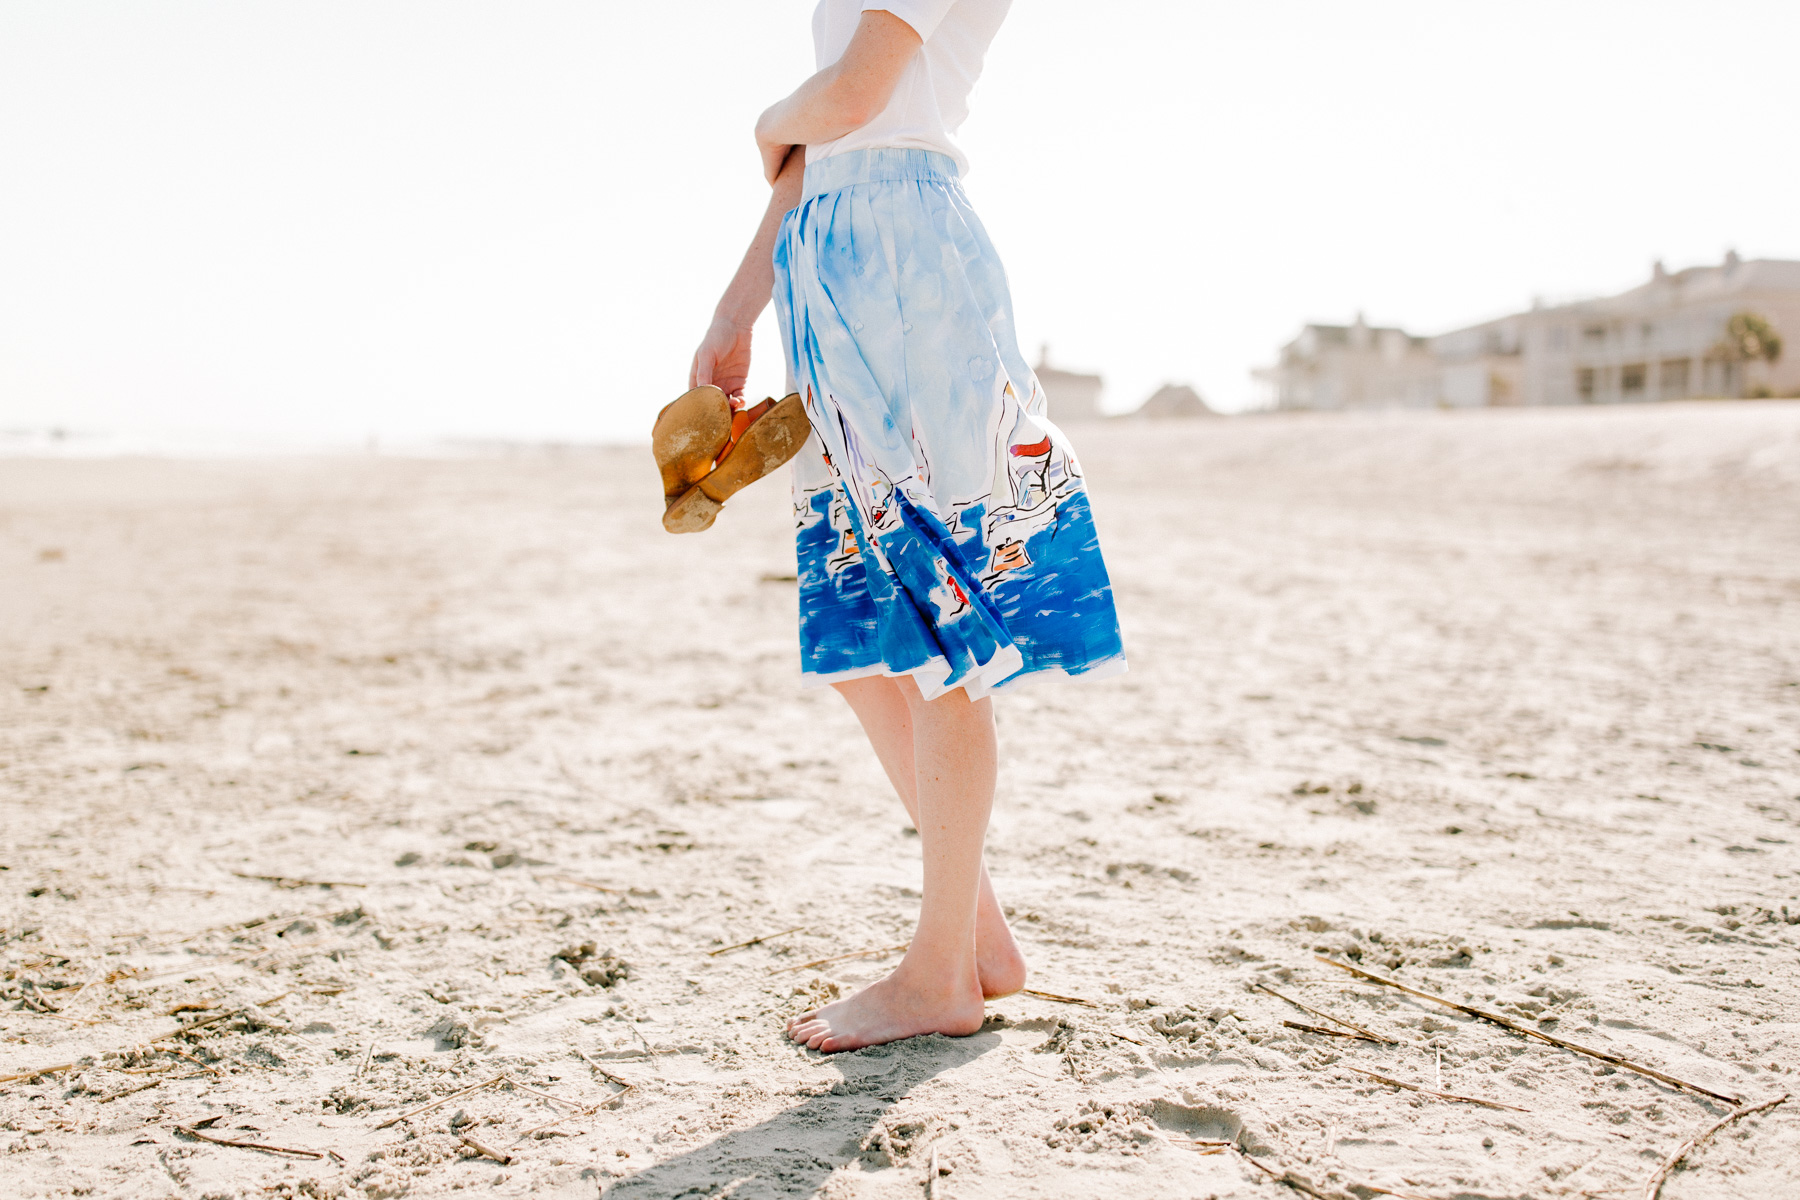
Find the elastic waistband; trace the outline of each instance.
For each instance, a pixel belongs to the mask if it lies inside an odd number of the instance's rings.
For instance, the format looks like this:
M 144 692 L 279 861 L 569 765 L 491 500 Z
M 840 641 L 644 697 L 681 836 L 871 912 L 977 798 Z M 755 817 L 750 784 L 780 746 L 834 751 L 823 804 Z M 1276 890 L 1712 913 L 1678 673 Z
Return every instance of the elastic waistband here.
M 855 185 L 876 182 L 923 180 L 955 185 L 960 175 L 955 160 L 938 151 L 889 147 L 858 150 L 829 156 L 807 165 L 804 174 L 802 200 Z

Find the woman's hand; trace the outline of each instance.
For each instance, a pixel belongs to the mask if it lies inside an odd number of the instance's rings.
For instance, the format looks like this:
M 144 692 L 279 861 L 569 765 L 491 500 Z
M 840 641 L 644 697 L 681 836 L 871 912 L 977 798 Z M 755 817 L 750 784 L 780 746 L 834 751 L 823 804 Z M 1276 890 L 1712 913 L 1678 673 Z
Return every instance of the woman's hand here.
M 717 386 L 731 398 L 734 408 L 742 407 L 743 391 L 748 377 L 751 359 L 752 325 L 736 323 L 716 315 L 694 356 L 690 372 L 689 387 Z

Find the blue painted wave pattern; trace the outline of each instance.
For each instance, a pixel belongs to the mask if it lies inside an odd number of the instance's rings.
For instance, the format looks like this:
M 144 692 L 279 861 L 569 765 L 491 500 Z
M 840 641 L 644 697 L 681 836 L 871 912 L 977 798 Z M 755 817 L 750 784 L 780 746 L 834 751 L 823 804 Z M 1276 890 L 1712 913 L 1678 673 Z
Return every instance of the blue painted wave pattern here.
M 802 204 L 786 217 L 775 251 L 775 299 L 791 376 L 806 405 L 814 434 L 794 465 L 802 666 L 809 684 L 876 674 L 911 674 L 928 698 L 961 686 L 975 699 L 1037 673 L 1100 676 L 1126 667 L 1110 586 L 1078 461 L 1062 432 L 1048 419 L 1041 389 L 1017 348 L 1005 274 L 945 155 L 913 150 L 878 149 L 830 157 L 808 167 Z

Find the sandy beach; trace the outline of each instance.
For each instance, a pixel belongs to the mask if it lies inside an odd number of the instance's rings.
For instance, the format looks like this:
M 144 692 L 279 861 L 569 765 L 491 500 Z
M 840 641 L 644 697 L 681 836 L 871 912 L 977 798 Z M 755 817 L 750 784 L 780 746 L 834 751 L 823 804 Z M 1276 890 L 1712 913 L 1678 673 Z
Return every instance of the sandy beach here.
M 993 1001 L 983 1032 L 820 1057 L 783 1040 L 786 1016 L 879 977 L 908 936 L 918 900 L 919 844 L 842 702 L 797 683 L 792 545 L 785 480 L 744 492 L 706 535 L 667 536 L 646 450 L 536 450 L 453 458 L 0 460 L 0 1195 L 24 1197 L 383 1197 L 444 1195 L 1008 1200 L 1027 1197 L 1633 1197 L 1681 1144 L 1733 1111 L 1795 1090 L 1800 1035 L 1800 403 L 1282 417 L 1077 426 L 1133 668 L 1106 682 L 1033 684 L 998 701 L 1003 763 L 989 862 L 1043 993 Z M 1730 1123 L 1667 1177 L 1669 1199 L 1800 1196 L 1800 1098 Z M 1624 1061 L 1580 1054 L 1319 961 L 1322 956 Z

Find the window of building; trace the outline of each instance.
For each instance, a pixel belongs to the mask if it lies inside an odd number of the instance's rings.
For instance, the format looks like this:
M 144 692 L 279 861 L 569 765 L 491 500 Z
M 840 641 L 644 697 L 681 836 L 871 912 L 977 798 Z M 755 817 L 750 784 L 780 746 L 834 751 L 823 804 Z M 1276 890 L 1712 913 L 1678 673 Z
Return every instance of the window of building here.
M 1596 371 L 1592 368 L 1581 368 L 1576 371 L 1576 390 L 1581 399 L 1585 402 L 1590 402 L 1594 399 L 1596 390 Z
M 1621 392 L 1626 395 L 1642 394 L 1645 389 L 1647 374 L 1647 365 L 1643 363 L 1624 364 L 1620 369 L 1620 382 Z
M 1587 340 L 1593 342 L 1600 342 L 1605 340 L 1606 334 L 1606 326 L 1597 324 L 1584 327 L 1582 336 Z
M 1689 395 L 1690 377 L 1690 360 L 1684 358 L 1664 360 L 1660 365 L 1659 378 L 1660 393 L 1665 397 L 1679 398 Z

